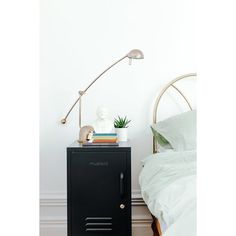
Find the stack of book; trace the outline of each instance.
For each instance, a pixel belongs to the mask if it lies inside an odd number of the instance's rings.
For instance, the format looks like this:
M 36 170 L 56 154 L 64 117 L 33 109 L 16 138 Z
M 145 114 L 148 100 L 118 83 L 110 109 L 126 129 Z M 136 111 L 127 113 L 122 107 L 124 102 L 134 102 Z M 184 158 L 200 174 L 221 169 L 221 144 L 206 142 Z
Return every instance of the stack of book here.
M 94 133 L 92 137 L 91 141 L 84 143 L 84 145 L 98 145 L 96 146 L 109 145 L 116 146 L 118 145 L 117 138 L 117 134 L 115 133 Z

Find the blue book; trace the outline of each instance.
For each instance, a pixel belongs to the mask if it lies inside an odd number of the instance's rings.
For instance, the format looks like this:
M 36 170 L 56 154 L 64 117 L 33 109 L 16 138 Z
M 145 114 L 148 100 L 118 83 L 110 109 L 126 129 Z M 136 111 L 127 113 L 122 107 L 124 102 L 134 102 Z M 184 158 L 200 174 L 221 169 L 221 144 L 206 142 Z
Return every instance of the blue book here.
M 112 136 L 116 137 L 118 135 L 115 133 L 93 133 L 93 136 Z

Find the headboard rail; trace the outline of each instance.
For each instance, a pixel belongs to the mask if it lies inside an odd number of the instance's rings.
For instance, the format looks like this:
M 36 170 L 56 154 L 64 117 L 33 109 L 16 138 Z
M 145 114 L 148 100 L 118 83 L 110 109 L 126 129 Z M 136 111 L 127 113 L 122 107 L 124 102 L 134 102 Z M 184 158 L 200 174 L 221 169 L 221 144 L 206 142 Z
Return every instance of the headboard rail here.
M 190 110 L 192 110 L 192 107 L 186 96 L 183 93 L 175 84 L 178 81 L 183 80 L 181 79 L 191 78 L 195 77 L 196 79 L 197 74 L 195 73 L 190 73 L 178 77 L 169 82 L 162 90 L 158 96 L 155 101 L 153 112 L 153 124 L 156 124 L 157 122 L 157 113 L 158 109 L 161 99 L 166 91 L 171 87 L 175 89 L 183 98 L 186 102 Z M 154 137 L 153 139 L 153 153 L 157 153 L 157 145 L 155 142 Z

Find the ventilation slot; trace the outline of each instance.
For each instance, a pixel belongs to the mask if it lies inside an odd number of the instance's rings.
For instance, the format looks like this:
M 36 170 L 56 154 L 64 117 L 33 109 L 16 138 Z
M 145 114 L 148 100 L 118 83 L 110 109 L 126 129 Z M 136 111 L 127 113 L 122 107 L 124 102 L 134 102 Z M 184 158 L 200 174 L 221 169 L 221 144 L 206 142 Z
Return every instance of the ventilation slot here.
M 88 232 L 103 232 L 112 231 L 112 217 L 87 217 L 85 220 L 85 231 Z

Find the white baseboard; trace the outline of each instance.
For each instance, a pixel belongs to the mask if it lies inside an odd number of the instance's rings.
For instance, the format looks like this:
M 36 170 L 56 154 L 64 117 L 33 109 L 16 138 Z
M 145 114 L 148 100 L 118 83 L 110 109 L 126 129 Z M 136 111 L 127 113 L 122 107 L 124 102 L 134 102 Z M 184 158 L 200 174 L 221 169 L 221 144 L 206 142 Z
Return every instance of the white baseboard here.
M 40 201 L 40 236 L 67 236 L 67 230 L 66 207 L 67 207 L 66 194 L 64 193 L 48 193 L 44 194 L 41 194 Z M 143 200 L 139 191 L 133 191 L 132 194 L 132 236 L 152 236 L 151 225 L 152 219 L 150 214 Z

